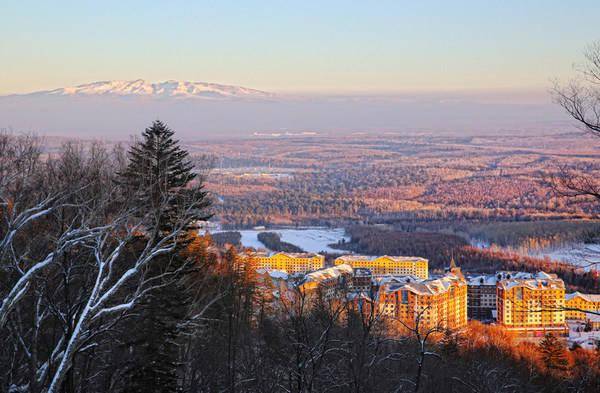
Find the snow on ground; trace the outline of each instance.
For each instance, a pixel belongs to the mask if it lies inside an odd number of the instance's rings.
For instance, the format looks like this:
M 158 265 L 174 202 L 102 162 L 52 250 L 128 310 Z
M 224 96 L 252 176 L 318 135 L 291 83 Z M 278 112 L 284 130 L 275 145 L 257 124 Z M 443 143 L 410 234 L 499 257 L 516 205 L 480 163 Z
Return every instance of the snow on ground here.
M 472 239 L 470 244 L 476 247 L 485 249 L 489 248 L 502 250 L 511 252 L 515 252 L 522 255 L 540 258 L 548 258 L 553 261 L 565 262 L 573 265 L 580 266 L 586 270 L 600 270 L 600 244 L 594 244 L 576 243 L 534 250 L 516 249 L 509 247 L 499 247 L 478 239 Z
M 351 240 L 346 236 L 343 228 L 336 228 L 312 227 L 310 228 L 284 229 L 271 229 L 263 231 L 257 230 L 231 230 L 240 232 L 242 245 L 246 247 L 261 248 L 266 248 L 257 238 L 258 233 L 263 232 L 274 232 L 279 234 L 282 241 L 293 244 L 308 252 L 344 253 L 344 251 L 333 249 L 328 244 L 337 243 L 340 239 Z
M 595 330 L 588 332 L 584 332 L 583 330 L 585 323 L 581 321 L 568 321 L 569 331 L 569 336 L 567 341 L 570 347 L 575 342 L 579 344 L 582 348 L 589 349 L 596 349 L 596 342 L 600 342 L 600 330 Z
M 342 239 L 349 241 L 350 239 L 345 233 L 344 228 L 336 228 L 332 229 L 322 228 L 308 228 L 306 229 L 290 229 L 276 230 L 275 232 L 281 235 L 281 240 L 295 245 L 308 252 L 319 252 L 324 251 L 330 253 L 344 253 L 344 251 L 334 249 L 328 246 L 329 244 L 336 243 Z
M 257 248 L 255 249 L 261 248 L 265 248 L 264 244 L 258 240 L 257 235 L 259 231 L 251 230 L 240 230 L 241 238 L 241 242 L 243 246 L 248 247 Z
M 551 249 L 541 250 L 531 253 L 532 256 L 542 257 L 547 257 L 553 260 L 565 262 L 579 266 L 581 266 L 587 270 L 593 269 L 600 270 L 600 244 L 588 244 L 579 243 L 568 246 Z

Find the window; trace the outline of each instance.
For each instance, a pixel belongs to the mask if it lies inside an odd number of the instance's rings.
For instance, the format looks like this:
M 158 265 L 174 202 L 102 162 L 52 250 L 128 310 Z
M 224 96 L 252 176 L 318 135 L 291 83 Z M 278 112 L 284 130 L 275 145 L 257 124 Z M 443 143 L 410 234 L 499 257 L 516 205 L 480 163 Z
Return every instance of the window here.
M 401 292 L 401 300 L 403 304 L 407 304 L 408 302 L 408 290 L 407 292 L 406 290 Z
M 516 287 L 516 296 L 517 300 L 523 300 L 523 289 L 522 287 L 518 287 L 517 289 Z

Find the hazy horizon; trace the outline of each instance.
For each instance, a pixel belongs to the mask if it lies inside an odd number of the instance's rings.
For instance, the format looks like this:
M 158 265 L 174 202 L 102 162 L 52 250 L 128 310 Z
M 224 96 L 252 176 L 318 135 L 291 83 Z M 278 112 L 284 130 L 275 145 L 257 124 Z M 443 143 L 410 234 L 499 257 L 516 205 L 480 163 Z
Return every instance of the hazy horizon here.
M 376 95 L 327 95 L 281 96 L 265 99 L 223 98 L 218 99 L 129 96 L 94 95 L 90 96 L 46 94 L 0 97 L 0 127 L 22 132 L 83 138 L 105 138 L 113 140 L 127 139 L 129 135 L 139 134 L 153 120 L 159 118 L 169 124 L 181 139 L 188 140 L 230 137 L 250 137 L 255 133 L 314 132 L 327 135 L 347 135 L 358 132 L 377 134 L 389 132 L 411 133 L 420 132 L 456 133 L 470 135 L 531 130 L 538 132 L 569 131 L 572 127 L 566 116 L 547 94 L 525 92 L 515 95 L 505 92 L 493 95 L 476 90 L 472 92 L 423 93 Z
M 302 2 L 292 6 L 275 2 L 253 1 L 238 3 L 173 1 L 167 5 L 143 1 L 119 2 L 112 0 L 101 3 L 60 4 L 23 1 L 5 5 L 0 33 L 6 38 L 0 46 L 4 79 L 0 77 L 0 128 L 50 135 L 117 138 L 138 133 L 156 117 L 167 121 L 183 139 L 248 136 L 255 132 L 306 131 L 335 134 L 430 131 L 435 132 L 489 133 L 510 130 L 571 128 L 560 108 L 553 104 L 549 92 L 555 79 L 563 81 L 571 77 L 586 45 L 597 38 L 595 15 L 600 11 L 600 2 L 580 0 L 576 6 L 559 1 L 509 1 L 502 4 L 484 4 L 474 1 L 401 3 L 383 0 L 375 5 L 341 2 Z M 242 87 L 241 95 L 208 91 L 200 94 L 207 100 L 188 101 L 159 95 L 155 101 L 146 97 L 11 96 L 105 81 L 140 79 L 152 82 L 175 80 L 225 84 Z M 243 89 L 256 89 L 277 95 L 263 102 L 247 96 Z

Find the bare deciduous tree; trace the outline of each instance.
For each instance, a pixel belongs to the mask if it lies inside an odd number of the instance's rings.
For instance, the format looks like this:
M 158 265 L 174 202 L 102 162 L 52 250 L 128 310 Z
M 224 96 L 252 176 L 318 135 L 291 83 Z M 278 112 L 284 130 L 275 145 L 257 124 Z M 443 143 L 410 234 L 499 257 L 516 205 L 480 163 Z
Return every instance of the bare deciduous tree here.
M 416 361 L 417 365 L 414 380 L 403 380 L 396 392 L 402 391 L 404 382 L 414 386 L 414 392 L 416 393 L 420 390 L 424 373 L 425 363 L 426 358 L 430 357 L 441 359 L 441 356 L 431 348 L 430 341 L 433 336 L 444 332 L 445 330 L 440 322 L 432 325 L 428 324 L 425 320 L 425 316 L 431 306 L 426 306 L 419 310 L 415 310 L 414 320 L 409 323 L 399 318 L 395 319 L 406 331 L 411 339 L 415 340 L 416 344 Z
M 585 62 L 577 67 L 578 75 L 572 80 L 565 84 L 556 83 L 553 90 L 554 99 L 576 122 L 583 129 L 596 137 L 600 137 L 600 40 L 589 45 L 584 52 Z M 560 165 L 555 175 L 550 176 L 549 183 L 558 195 L 570 197 L 592 197 L 600 201 L 600 184 L 597 173 L 592 173 L 584 168 L 573 167 Z
M 579 76 L 565 85 L 561 85 L 557 83 L 554 89 L 554 94 L 556 102 L 564 108 L 570 116 L 588 131 L 597 136 L 600 136 L 600 40 L 589 45 L 584 52 L 585 62 L 577 67 Z

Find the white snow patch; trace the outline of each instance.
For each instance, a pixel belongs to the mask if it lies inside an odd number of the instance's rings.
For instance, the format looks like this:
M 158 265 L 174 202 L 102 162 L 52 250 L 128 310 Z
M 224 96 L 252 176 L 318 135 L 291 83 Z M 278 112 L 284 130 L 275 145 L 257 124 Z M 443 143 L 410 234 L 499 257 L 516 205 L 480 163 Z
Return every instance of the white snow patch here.
M 585 321 L 567 321 L 569 328 L 569 332 L 568 343 L 570 347 L 573 343 L 577 343 L 583 348 L 591 350 L 595 349 L 597 344 L 596 343 L 600 342 L 600 330 L 595 330 L 588 332 L 583 331 L 585 325 Z
M 569 246 L 559 247 L 558 248 L 542 250 L 530 253 L 530 255 L 540 257 L 547 257 L 551 259 L 583 267 L 586 270 L 600 270 L 600 244 L 589 244 L 577 243 Z
M 516 253 L 525 256 L 540 258 L 548 258 L 553 261 L 563 262 L 581 267 L 586 270 L 600 270 L 600 244 L 594 244 L 576 243 L 533 250 L 529 250 L 521 248 L 503 247 L 488 243 L 481 240 L 475 239 L 470 242 L 472 246 L 484 249 L 501 250 Z
M 331 253 L 346 253 L 345 251 L 334 249 L 328 246 L 343 239 L 349 242 L 350 238 L 345 233 L 344 228 L 309 227 L 311 228 L 283 229 L 251 230 L 229 230 L 240 232 L 242 245 L 246 247 L 261 248 L 266 248 L 264 244 L 257 239 L 258 233 L 263 232 L 274 232 L 279 234 L 282 241 L 290 243 L 303 249 L 304 251 L 314 253 L 324 252 Z M 215 233 L 223 231 L 215 231 Z
M 259 232 L 260 231 L 250 230 L 243 230 L 239 231 L 241 235 L 241 242 L 243 246 L 255 248 L 255 249 L 266 248 L 264 244 L 258 240 L 257 236 Z
M 317 253 L 323 251 L 330 253 L 345 253 L 344 251 L 331 248 L 329 245 L 344 239 L 349 242 L 350 238 L 345 234 L 345 230 L 342 228 L 326 229 L 328 228 L 314 228 L 312 229 L 288 229 L 274 231 L 281 235 L 281 240 L 295 245 L 308 252 L 312 252 Z

